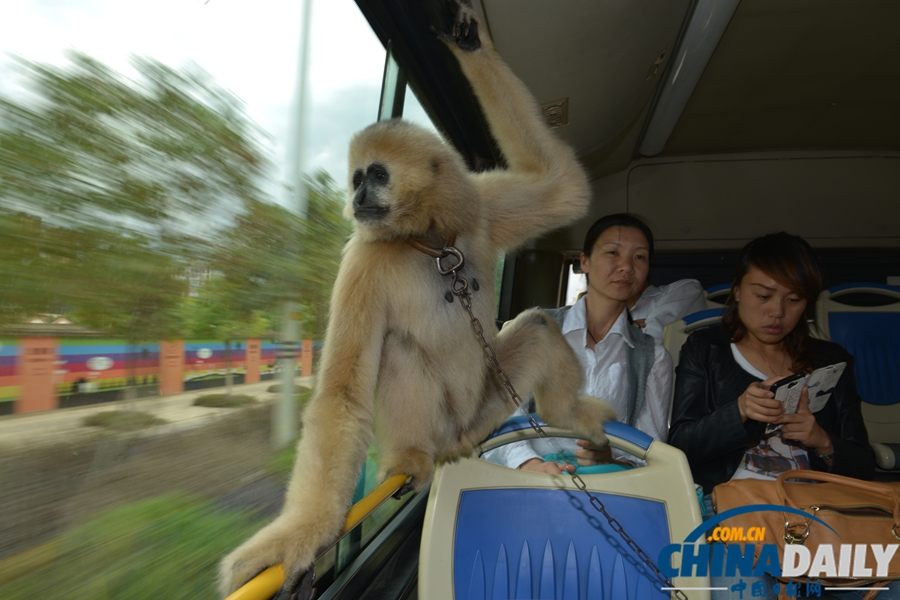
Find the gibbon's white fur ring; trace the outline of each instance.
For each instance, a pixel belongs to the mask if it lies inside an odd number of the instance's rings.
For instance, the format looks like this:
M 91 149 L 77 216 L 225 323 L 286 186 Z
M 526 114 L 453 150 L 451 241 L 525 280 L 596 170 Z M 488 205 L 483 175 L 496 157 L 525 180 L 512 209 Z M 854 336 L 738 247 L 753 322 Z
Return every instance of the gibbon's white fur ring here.
M 540 415 L 553 426 L 570 429 L 599 444 L 607 442 L 602 425 L 616 416 L 605 402 L 578 394 L 584 377 L 578 360 L 553 319 L 538 310 L 525 311 L 498 332 L 494 324 L 493 265 L 499 253 L 583 216 L 590 199 L 589 183 L 572 150 L 548 129 L 531 94 L 498 55 L 469 5 L 454 3 L 456 19 L 452 32 L 437 35 L 457 58 L 475 93 L 509 168 L 477 173 L 469 172 L 461 156 L 433 133 L 400 119 L 377 123 L 354 135 L 349 152 L 351 194 L 344 214 L 354 221 L 355 231 L 346 245 L 332 296 L 330 319 L 314 395 L 304 411 L 304 425 L 282 514 L 222 560 L 219 589 L 225 596 L 268 567 L 282 563 L 286 577 L 278 597 L 290 595 L 321 550 L 338 536 L 373 433 L 380 454 L 381 479 L 401 472 L 412 477 L 408 486 L 420 490 L 431 481 L 435 462 L 454 460 L 469 453 L 512 412 L 506 391 L 485 360 L 470 327 L 467 313 L 445 299 L 449 284 L 434 267 L 433 259 L 405 243 L 413 237 L 433 248 L 455 245 L 467 259 L 460 271 L 472 285 L 471 305 L 504 369 L 521 395 L 534 394 Z

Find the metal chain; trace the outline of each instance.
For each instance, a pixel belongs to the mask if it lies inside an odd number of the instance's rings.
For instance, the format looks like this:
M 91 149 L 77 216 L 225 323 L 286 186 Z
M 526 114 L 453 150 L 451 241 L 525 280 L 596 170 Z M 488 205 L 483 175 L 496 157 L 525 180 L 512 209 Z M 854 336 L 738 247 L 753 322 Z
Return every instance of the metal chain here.
M 467 280 L 457 272 L 465 265 L 464 254 L 457 248 L 452 246 L 444 247 L 440 257 L 436 258 L 438 272 L 443 276 L 451 275 L 451 292 L 459 298 L 460 302 L 469 315 L 471 324 L 476 337 L 480 340 L 485 357 L 493 367 L 500 381 L 507 391 L 516 409 L 523 404 L 523 400 L 515 390 L 509 377 L 500 365 L 493 348 L 484 335 L 484 328 L 473 312 Z M 672 580 L 663 574 L 656 564 L 626 531 L 619 521 L 609 514 L 601 500 L 587 489 L 586 485 L 580 476 L 563 468 L 570 475 L 575 486 L 588 496 L 590 504 L 605 517 L 609 525 L 652 571 L 663 587 L 669 588 L 679 600 L 688 600 L 687 596 L 681 589 L 675 589 Z M 547 435 L 533 415 L 529 413 L 527 417 L 531 426 L 537 433 L 539 437 L 549 442 Z M 452 255 L 456 260 L 455 264 L 445 268 L 440 261 Z

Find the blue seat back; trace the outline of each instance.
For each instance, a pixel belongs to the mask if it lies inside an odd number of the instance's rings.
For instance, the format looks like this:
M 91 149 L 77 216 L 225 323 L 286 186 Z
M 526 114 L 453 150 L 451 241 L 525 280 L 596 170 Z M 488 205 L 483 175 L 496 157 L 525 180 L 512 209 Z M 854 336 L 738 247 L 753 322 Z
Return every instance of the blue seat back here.
M 705 290 L 705 294 L 708 308 L 719 308 L 723 307 L 731 292 L 732 283 L 724 283 L 709 287 Z
M 859 393 L 864 402 L 875 405 L 891 405 L 900 403 L 900 325 L 900 288 L 883 284 L 867 283 L 852 283 L 831 287 L 820 296 L 817 306 L 817 319 L 828 339 L 842 346 L 856 358 L 855 375 Z
M 667 325 L 663 335 L 663 345 L 672 357 L 673 363 L 673 368 L 678 366 L 681 348 L 690 333 L 702 329 L 718 326 L 726 309 L 719 307 L 696 312 L 686 316 Z
M 484 489 L 463 491 L 460 498 L 453 556 L 456 598 L 472 600 L 521 599 L 669 599 L 669 593 L 661 591 L 654 574 L 634 556 L 622 539 L 593 507 L 584 494 L 578 491 L 526 489 Z M 664 546 L 670 543 L 668 522 L 664 502 L 611 494 L 595 493 L 610 513 L 625 520 L 629 535 L 654 559 Z
M 878 405 L 888 405 L 900 403 L 900 312 L 831 312 L 828 317 L 829 328 L 831 340 L 841 345 L 856 358 L 855 375 L 859 394 L 865 402 Z

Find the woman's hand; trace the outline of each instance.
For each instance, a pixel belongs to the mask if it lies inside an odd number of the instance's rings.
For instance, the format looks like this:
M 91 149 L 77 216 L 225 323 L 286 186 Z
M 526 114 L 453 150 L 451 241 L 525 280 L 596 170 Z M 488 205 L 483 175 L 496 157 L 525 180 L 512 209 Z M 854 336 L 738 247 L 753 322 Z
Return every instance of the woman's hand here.
M 783 403 L 774 399 L 774 394 L 768 390 L 771 384 L 783 377 L 769 379 L 761 383 L 753 382 L 737 400 L 742 422 L 745 422 L 749 419 L 766 423 L 776 423 L 783 416 L 784 410 Z
M 548 462 L 544 461 L 539 458 L 533 458 L 521 464 L 518 468 L 522 470 L 547 473 L 552 474 L 560 474 L 564 472 L 559 463 L 553 462 Z M 567 465 L 567 467 L 571 467 L 571 470 L 574 471 L 574 465 Z
M 818 424 L 814 416 L 809 409 L 808 388 L 804 385 L 796 413 L 784 415 L 775 422 L 784 424 L 781 430 L 781 435 L 783 439 L 799 441 L 805 446 L 814 450 L 818 455 L 827 455 L 833 453 L 833 447 L 830 437 Z
M 605 464 L 614 462 L 612 457 L 610 445 L 600 447 L 587 440 L 577 440 L 576 443 L 581 449 L 575 451 L 575 455 L 578 460 L 579 466 L 592 466 L 600 464 Z

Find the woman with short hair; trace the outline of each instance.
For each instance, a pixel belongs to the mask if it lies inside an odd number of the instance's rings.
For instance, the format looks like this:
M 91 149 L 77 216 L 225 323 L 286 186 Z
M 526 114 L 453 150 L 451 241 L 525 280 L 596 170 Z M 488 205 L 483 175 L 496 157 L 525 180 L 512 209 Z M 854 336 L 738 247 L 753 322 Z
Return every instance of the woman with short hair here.
M 734 478 L 774 478 L 784 470 L 810 468 L 863 479 L 872 479 L 876 465 L 862 417 L 853 371 L 854 358 L 837 344 L 811 337 L 809 325 L 815 315 L 815 303 L 824 282 L 812 248 L 802 238 L 779 232 L 753 240 L 740 253 L 738 270 L 720 327 L 694 332 L 682 347 L 677 373 L 669 443 L 685 452 L 696 480 L 708 495 L 714 486 Z M 803 392 L 796 414 L 784 414 L 784 406 L 769 389 L 774 382 L 787 376 L 842 362 L 848 363 L 828 402 L 817 413 L 810 413 L 807 391 Z M 774 435 L 765 435 L 769 424 L 782 426 Z

